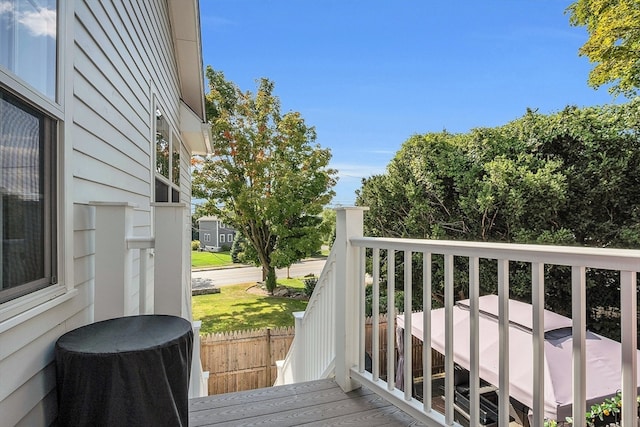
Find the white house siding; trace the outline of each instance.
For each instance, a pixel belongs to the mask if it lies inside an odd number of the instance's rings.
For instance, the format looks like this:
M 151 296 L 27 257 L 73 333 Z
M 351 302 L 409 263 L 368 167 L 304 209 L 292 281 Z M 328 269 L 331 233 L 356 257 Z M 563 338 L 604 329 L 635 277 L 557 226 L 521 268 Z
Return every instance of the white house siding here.
M 167 5 L 163 0 L 95 1 L 65 2 L 68 7 L 75 7 L 72 29 L 75 41 L 66 45 L 72 46 L 73 74 L 65 79 L 73 88 L 72 106 L 67 106 L 64 121 L 72 124 L 71 131 L 60 144 L 61 149 L 71 143 L 72 159 L 65 159 L 67 168 L 71 168 L 72 188 L 65 188 L 66 196 L 72 199 L 73 226 L 72 248 L 65 248 L 67 256 L 73 256 L 73 272 L 59 276 L 62 283 L 71 276 L 76 294 L 61 303 L 51 302 L 51 309 L 39 308 L 37 316 L 25 313 L 0 324 L 0 425 L 48 426 L 56 418 L 54 343 L 62 333 L 93 321 L 95 246 L 95 212 L 89 201 L 129 202 L 137 206 L 134 216 L 134 233 L 141 236 L 153 234 L 152 198 L 155 142 L 153 138 L 154 102 L 158 102 L 172 127 L 179 133 L 180 91 Z M 191 190 L 189 168 L 190 153 L 181 146 L 181 200 L 189 203 Z M 153 263 L 150 257 L 148 277 L 152 277 Z M 190 250 L 187 246 L 184 251 L 188 260 Z M 134 266 L 132 275 L 138 276 L 138 269 Z M 137 301 L 137 295 L 130 295 L 131 301 Z M 60 233 L 59 242 L 65 241 Z

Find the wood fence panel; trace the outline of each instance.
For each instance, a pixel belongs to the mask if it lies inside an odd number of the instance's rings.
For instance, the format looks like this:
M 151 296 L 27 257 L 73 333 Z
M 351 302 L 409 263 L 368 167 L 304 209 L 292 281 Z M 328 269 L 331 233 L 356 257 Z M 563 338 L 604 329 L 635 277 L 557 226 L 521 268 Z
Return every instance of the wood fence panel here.
M 201 358 L 204 370 L 209 372 L 209 391 L 211 395 L 271 386 L 275 380 L 277 373 L 275 362 L 285 358 L 294 336 L 294 327 L 284 328 L 242 331 L 203 335 L 201 339 Z
M 219 394 L 272 386 L 277 376 L 276 360 L 284 360 L 293 340 L 295 331 L 293 327 L 220 333 L 201 335 L 201 359 L 204 371 L 209 371 L 209 395 Z M 380 315 L 379 336 L 380 378 L 386 378 L 387 338 L 387 320 L 385 315 Z M 422 342 L 414 337 L 412 343 L 413 377 L 423 376 L 422 357 Z M 370 355 L 372 350 L 372 318 L 367 318 L 365 325 L 365 349 Z M 444 365 L 443 356 L 432 350 L 433 373 L 443 372 Z M 394 353 L 397 360 L 397 349 Z

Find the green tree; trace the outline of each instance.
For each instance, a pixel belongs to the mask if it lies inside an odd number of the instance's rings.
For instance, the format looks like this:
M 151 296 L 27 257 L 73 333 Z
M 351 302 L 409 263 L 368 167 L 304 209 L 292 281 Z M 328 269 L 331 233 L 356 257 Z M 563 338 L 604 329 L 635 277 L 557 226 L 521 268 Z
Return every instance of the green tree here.
M 336 212 L 334 209 L 324 208 L 322 214 L 322 219 L 321 226 L 323 235 L 322 240 L 323 244 L 330 246 L 332 246 L 335 240 L 336 234 Z
M 320 230 L 312 224 L 334 195 L 332 188 L 335 184 L 335 171 L 329 168 L 330 151 L 317 146 L 315 129 L 307 125 L 298 112 L 280 113 L 279 99 L 273 95 L 274 83 L 267 79 L 260 80 L 255 94 L 241 91 L 235 84 L 226 80 L 222 72 L 216 71 L 208 66 L 205 73 L 209 83 L 209 92 L 206 96 L 207 115 L 212 126 L 212 141 L 213 155 L 197 161 L 194 169 L 193 192 L 195 197 L 207 199 L 204 208 L 208 214 L 216 215 L 240 231 L 254 250 L 256 264 L 261 266 L 268 290 L 272 292 L 275 287 L 275 268 L 283 266 L 318 250 L 321 243 Z
M 570 14 L 570 23 L 575 26 L 584 26 L 589 34 L 588 41 L 579 49 L 579 54 L 588 58 L 591 62 L 596 64 L 590 73 L 588 81 L 590 85 L 596 88 L 602 85 L 611 83 L 610 92 L 617 94 L 622 94 L 630 97 L 637 94 L 637 90 L 640 86 L 640 2 L 636 0 L 577 0 L 567 9 Z
M 557 113 L 545 115 L 530 110 L 521 118 L 500 127 L 475 129 L 465 134 L 434 133 L 413 136 L 406 141 L 388 166 L 386 173 L 366 179 L 358 193 L 356 204 L 371 207 L 365 218 L 365 234 L 370 235 L 397 237 L 636 248 L 640 247 L 640 209 L 637 203 L 640 198 L 640 98 L 623 105 L 584 108 L 568 107 Z M 591 270 L 587 278 L 589 307 L 616 307 L 619 299 L 616 290 L 618 280 L 608 272 Z M 559 312 L 569 314 L 570 270 L 550 265 L 545 274 L 547 305 Z M 530 300 L 529 266 L 512 262 L 510 268 L 512 298 Z M 484 293 L 494 293 L 497 272 L 495 261 L 483 260 L 481 264 L 481 288 Z M 454 280 L 457 295 L 465 296 L 467 292 L 466 261 L 460 259 Z M 442 300 L 442 260 L 434 256 L 434 303 Z M 403 258 L 396 257 L 397 276 L 402 277 Z M 604 324 L 592 312 L 589 327 Z M 418 267 L 421 262 L 419 255 L 412 260 Z M 412 283 L 421 284 L 421 277 L 415 276 Z M 421 275 L 421 268 L 414 268 L 414 274 Z

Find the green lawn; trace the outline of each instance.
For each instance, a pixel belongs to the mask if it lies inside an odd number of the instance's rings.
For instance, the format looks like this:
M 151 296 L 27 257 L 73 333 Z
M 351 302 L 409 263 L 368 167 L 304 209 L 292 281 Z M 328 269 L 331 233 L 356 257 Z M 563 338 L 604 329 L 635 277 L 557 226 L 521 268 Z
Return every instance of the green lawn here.
M 301 301 L 288 298 L 280 298 L 258 295 L 246 292 L 253 284 L 240 284 L 242 285 L 223 286 L 220 293 L 196 296 L 192 298 L 194 320 L 202 320 L 201 333 L 210 333 L 271 327 L 294 326 L 292 312 L 305 310 L 308 301 Z M 283 279 L 278 281 L 279 285 L 298 288 L 304 287 L 301 279 Z
M 218 267 L 229 266 L 233 265 L 229 251 L 223 252 L 209 252 L 191 251 L 192 267 L 198 268 L 211 267 Z

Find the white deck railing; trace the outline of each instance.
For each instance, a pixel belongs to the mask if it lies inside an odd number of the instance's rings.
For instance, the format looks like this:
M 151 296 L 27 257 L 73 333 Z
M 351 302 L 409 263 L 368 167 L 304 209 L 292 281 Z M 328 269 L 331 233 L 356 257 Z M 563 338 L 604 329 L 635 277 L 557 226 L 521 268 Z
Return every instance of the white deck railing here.
M 155 204 L 156 236 L 135 236 L 133 220 L 135 207 L 129 203 L 91 202 L 96 211 L 95 276 L 94 321 L 137 314 L 172 314 L 191 320 L 191 292 L 190 267 L 184 254 L 185 248 L 183 239 L 186 222 L 186 204 Z M 203 372 L 200 357 L 200 322 L 193 322 L 194 337 L 192 366 L 190 380 L 189 397 L 199 397 L 208 395 L 208 372 Z M 137 260 L 138 269 L 134 268 Z
M 276 362 L 278 371 L 275 385 L 280 385 L 294 383 L 327 377 L 333 373 L 335 357 L 335 318 L 333 301 L 335 300 L 335 250 L 332 249 L 317 282 L 305 312 L 294 313 L 296 333 L 285 360 Z
M 543 426 L 544 420 L 544 356 L 544 265 L 571 266 L 573 362 L 573 412 L 574 426 L 585 426 L 586 398 L 585 346 L 586 316 L 586 270 L 593 268 L 618 271 L 620 275 L 622 357 L 621 389 L 622 393 L 622 425 L 635 425 L 637 417 L 637 297 L 636 293 L 637 273 L 640 269 L 640 250 L 627 250 L 470 242 L 375 238 L 362 237 L 363 208 L 344 208 L 337 211 L 337 235 L 330 262 L 320 278 L 319 283 L 331 284 L 329 292 L 324 286 L 317 287 L 308 310 L 296 322 L 296 337 L 285 364 L 295 367 L 303 357 L 304 373 L 279 377 L 278 382 L 302 381 L 327 377 L 328 360 L 335 360 L 335 378 L 345 392 L 364 384 L 429 426 L 454 425 L 453 341 L 454 261 L 458 256 L 469 261 L 469 293 L 471 309 L 470 376 L 470 425 L 479 425 L 478 330 L 478 308 L 480 259 L 497 260 L 500 342 L 499 385 L 498 420 L 500 427 L 509 425 L 509 335 L 508 331 L 509 261 L 529 262 L 531 269 L 533 320 L 533 390 L 532 425 Z M 387 256 L 387 265 L 380 266 L 380 250 L 389 255 L 401 252 L 404 257 L 405 332 L 404 353 L 405 378 L 411 378 L 411 299 L 412 291 L 411 256 L 416 253 L 422 254 L 424 319 L 430 319 L 432 256 L 444 256 L 445 342 L 445 382 L 444 415 L 432 409 L 430 382 L 425 380 L 423 403 L 413 398 L 410 386 L 401 391 L 394 386 L 395 339 L 393 326 L 388 328 L 387 358 L 388 364 L 386 382 L 380 378 L 376 323 L 381 268 L 395 272 L 394 256 Z M 373 295 L 372 371 L 365 371 L 365 253 L 367 249 L 372 257 Z M 430 329 L 425 321 L 423 362 L 424 378 L 431 378 L 431 344 Z M 389 319 L 395 318 L 393 295 L 396 278 L 390 274 L 387 280 Z M 330 352 L 317 359 L 310 355 L 324 347 Z

